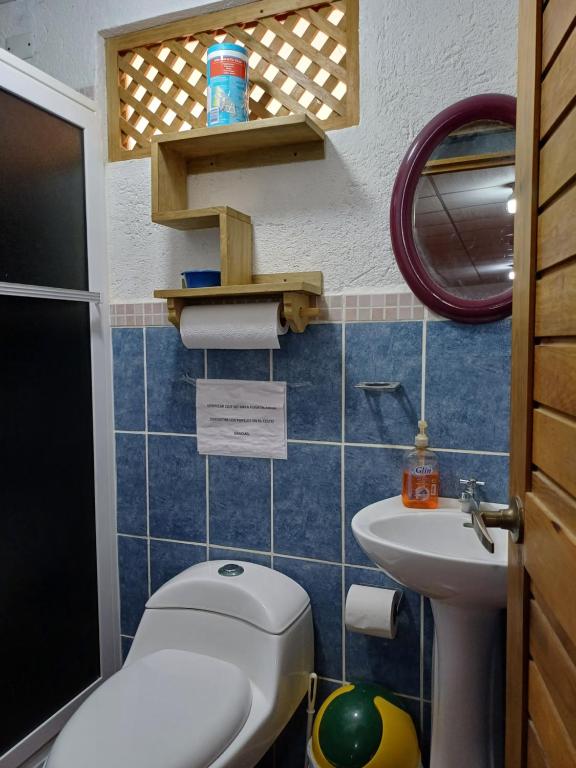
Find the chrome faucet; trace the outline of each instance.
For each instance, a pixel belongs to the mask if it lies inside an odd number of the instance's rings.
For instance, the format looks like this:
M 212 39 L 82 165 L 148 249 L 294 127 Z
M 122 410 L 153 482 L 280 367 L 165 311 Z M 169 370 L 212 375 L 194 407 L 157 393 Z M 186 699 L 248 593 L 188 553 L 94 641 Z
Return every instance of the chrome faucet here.
M 476 492 L 477 488 L 485 486 L 484 482 L 472 478 L 470 479 L 460 479 L 460 485 L 462 489 L 460 500 L 462 512 L 473 515 L 479 511 L 479 502 L 476 496 Z
M 469 523 L 464 523 L 464 526 L 473 528 L 480 541 L 487 551 L 494 553 L 494 542 L 486 527 L 483 515 L 480 511 L 480 504 L 476 494 L 477 487 L 483 487 L 485 483 L 472 478 L 470 479 L 460 479 L 460 485 L 462 488 L 460 499 L 461 507 L 462 512 L 472 515 Z

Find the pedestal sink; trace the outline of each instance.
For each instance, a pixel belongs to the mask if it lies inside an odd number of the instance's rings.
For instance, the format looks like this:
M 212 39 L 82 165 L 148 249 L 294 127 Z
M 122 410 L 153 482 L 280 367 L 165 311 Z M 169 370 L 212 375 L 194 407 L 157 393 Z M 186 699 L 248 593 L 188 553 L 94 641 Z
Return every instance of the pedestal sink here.
M 352 528 L 355 538 L 371 560 L 392 578 L 405 586 L 430 598 L 435 621 L 432 720 L 431 768 L 499 768 L 501 761 L 498 727 L 502 728 L 503 713 L 498 709 L 502 697 L 503 671 L 501 631 L 507 591 L 507 533 L 499 529 L 491 529 L 495 546 L 493 555 L 484 549 L 472 528 L 464 527 L 471 515 L 462 513 L 458 500 L 441 498 L 437 510 L 413 510 L 403 506 L 401 497 L 397 496 L 371 505 L 358 512 L 352 520 Z M 497 509 L 502 505 L 485 504 L 482 508 Z

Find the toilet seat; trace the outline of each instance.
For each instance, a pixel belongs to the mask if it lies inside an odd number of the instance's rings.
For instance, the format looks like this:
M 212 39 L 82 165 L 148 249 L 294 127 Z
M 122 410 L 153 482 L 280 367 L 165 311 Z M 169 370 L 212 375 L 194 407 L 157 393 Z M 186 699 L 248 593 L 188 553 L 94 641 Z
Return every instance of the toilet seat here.
M 54 745 L 47 768 L 189 768 L 206 768 L 232 743 L 246 722 L 252 706 L 251 684 L 245 673 L 233 664 L 197 653 L 168 649 L 147 655 L 124 668 L 110 678 L 86 700 L 71 719 Z

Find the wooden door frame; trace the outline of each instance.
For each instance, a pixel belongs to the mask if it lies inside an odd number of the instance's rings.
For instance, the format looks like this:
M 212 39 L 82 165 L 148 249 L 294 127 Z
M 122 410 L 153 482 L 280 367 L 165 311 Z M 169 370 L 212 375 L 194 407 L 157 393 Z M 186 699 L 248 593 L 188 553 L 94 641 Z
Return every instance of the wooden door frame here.
M 531 486 L 534 318 L 536 280 L 539 146 L 543 0 L 519 0 L 517 125 L 516 132 L 516 172 L 515 193 L 518 203 L 514 233 L 514 271 L 512 327 L 512 362 L 510 444 L 511 455 L 510 478 L 510 496 L 518 496 L 524 503 Z M 526 760 L 528 627 L 527 622 L 529 591 L 522 544 L 515 544 L 509 541 L 507 663 L 506 744 L 506 768 L 522 768 Z

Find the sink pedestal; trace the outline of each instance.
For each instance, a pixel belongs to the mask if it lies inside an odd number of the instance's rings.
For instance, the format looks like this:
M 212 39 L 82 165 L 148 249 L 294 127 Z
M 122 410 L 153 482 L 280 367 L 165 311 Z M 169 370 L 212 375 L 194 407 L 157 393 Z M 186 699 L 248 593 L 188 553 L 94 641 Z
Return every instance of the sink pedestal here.
M 462 511 L 460 501 L 441 497 L 437 510 L 413 510 L 403 506 L 401 496 L 396 496 L 367 506 L 355 515 L 351 524 L 355 538 L 371 560 L 393 579 L 408 588 L 430 598 L 435 619 L 435 653 L 432 718 L 431 768 L 503 768 L 504 611 L 507 593 L 508 535 L 503 529 L 491 529 L 494 540 L 494 552 L 486 551 L 469 525 L 470 515 Z M 485 504 L 483 508 L 493 511 L 499 508 L 494 504 Z
M 503 728 L 503 630 L 504 611 L 485 608 L 471 608 L 431 599 L 435 623 L 432 719 L 431 768 L 500 768 L 503 764 L 502 754 Z

